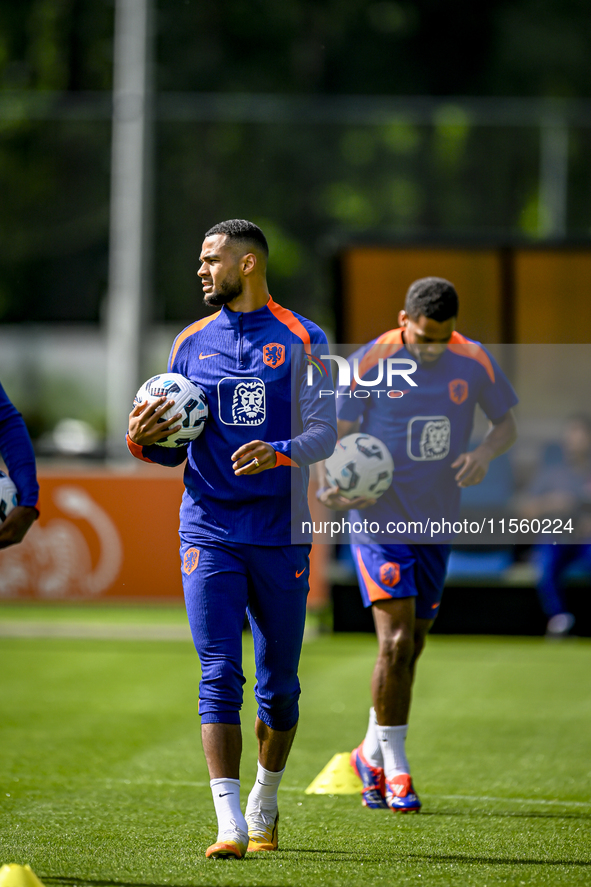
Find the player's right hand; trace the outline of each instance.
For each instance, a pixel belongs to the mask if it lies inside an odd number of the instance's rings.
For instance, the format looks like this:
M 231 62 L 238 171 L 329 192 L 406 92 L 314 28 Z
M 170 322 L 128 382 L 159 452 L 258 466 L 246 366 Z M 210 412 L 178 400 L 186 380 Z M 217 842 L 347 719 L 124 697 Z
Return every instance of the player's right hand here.
M 327 486 L 318 490 L 316 494 L 317 499 L 328 508 L 337 511 L 343 511 L 351 509 L 363 509 L 374 504 L 377 500 L 371 498 L 359 497 L 352 499 L 348 499 L 341 494 L 338 487 Z
M 181 428 L 180 424 L 176 424 L 181 417 L 181 413 L 177 413 L 167 420 L 158 422 L 162 417 L 174 404 L 174 400 L 167 401 L 166 397 L 162 397 L 152 403 L 145 401 L 133 407 L 129 417 L 128 436 L 132 442 L 141 446 L 145 446 L 157 443 L 165 439 Z
M 0 550 L 12 545 L 20 543 L 31 526 L 38 517 L 38 512 L 36 508 L 27 506 L 21 506 L 17 505 L 10 511 L 5 520 L 0 526 Z

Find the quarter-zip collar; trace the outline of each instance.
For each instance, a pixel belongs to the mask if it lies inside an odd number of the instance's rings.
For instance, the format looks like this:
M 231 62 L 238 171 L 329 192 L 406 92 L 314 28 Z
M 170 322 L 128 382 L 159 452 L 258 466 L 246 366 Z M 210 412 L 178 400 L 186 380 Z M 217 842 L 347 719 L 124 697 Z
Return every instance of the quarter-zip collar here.
M 233 328 L 238 328 L 243 317 L 242 324 L 248 326 L 254 325 L 263 318 L 266 319 L 266 315 L 269 311 L 269 307 L 270 301 L 260 308 L 250 312 L 241 312 L 231 311 L 226 305 L 222 306 L 222 314 L 229 326 Z M 249 321 L 253 321 L 252 325 Z

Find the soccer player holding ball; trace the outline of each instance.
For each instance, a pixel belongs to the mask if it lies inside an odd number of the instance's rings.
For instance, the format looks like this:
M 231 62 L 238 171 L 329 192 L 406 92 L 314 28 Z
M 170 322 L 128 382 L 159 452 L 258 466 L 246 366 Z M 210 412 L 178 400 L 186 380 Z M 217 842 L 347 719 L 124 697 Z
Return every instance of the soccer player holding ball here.
M 9 497 L 0 499 L 0 549 L 20 543 L 38 516 L 37 506 L 39 493 L 34 452 L 26 426 L 21 415 L 11 402 L 0 384 L 0 454 L 6 464 L 12 482 L 16 488 L 17 504 L 13 507 Z
M 209 858 L 242 858 L 246 852 L 278 849 L 277 791 L 296 730 L 300 689 L 297 673 L 303 635 L 309 580 L 309 543 L 291 545 L 291 521 L 309 520 L 307 501 L 309 465 L 329 457 L 336 443 L 336 419 L 333 400 L 319 397 L 319 385 L 307 386 L 307 357 L 327 347 L 324 332 L 311 321 L 276 304 L 270 296 L 266 279 L 268 248 L 263 232 L 250 221 L 232 220 L 215 225 L 204 236 L 198 274 L 202 282 L 205 304 L 219 310 L 187 327 L 174 341 L 168 369 L 196 383 L 204 392 L 209 412 L 202 434 L 185 447 L 162 447 L 162 440 L 180 430 L 179 412 L 161 421 L 175 400 L 166 396 L 136 404 L 129 417 L 128 447 L 135 457 L 169 466 L 186 462 L 180 520 L 182 578 L 189 621 L 202 669 L 199 698 L 203 744 L 218 822 L 217 840 L 205 852 Z M 257 716 L 255 726 L 259 752 L 257 777 L 243 816 L 240 804 L 239 769 L 242 743 L 239 711 L 242 703 L 242 629 L 246 612 L 250 622 L 255 646 Z
M 438 277 L 415 280 L 406 295 L 405 308 L 399 314 L 399 328 L 386 332 L 351 356 L 350 363 L 357 359 L 360 380 L 375 380 L 388 356 L 415 361 L 414 387 L 401 383 L 399 391 L 360 398 L 351 396 L 357 382 L 338 392 L 338 438 L 360 429 L 386 444 L 394 460 L 393 484 L 378 498 L 346 499 L 335 486 L 325 486 L 317 495 L 330 509 L 351 510 L 350 521 L 387 527 L 389 521 L 402 526 L 429 518 L 454 522 L 459 514 L 461 488 L 482 482 L 491 460 L 508 450 L 517 436 L 511 409 L 518 400 L 508 380 L 487 350 L 454 331 L 459 300 L 452 284 Z M 421 804 L 413 785 L 405 749 L 415 668 L 441 601 L 451 544 L 427 544 L 421 539 L 404 538 L 395 544 L 384 544 L 384 536 L 361 532 L 351 535 L 352 551 L 364 605 L 371 606 L 378 640 L 378 654 L 372 678 L 372 706 L 365 740 L 352 752 L 351 762 L 363 783 L 363 805 L 406 812 L 420 809 Z M 482 444 L 467 452 L 477 403 L 491 422 Z

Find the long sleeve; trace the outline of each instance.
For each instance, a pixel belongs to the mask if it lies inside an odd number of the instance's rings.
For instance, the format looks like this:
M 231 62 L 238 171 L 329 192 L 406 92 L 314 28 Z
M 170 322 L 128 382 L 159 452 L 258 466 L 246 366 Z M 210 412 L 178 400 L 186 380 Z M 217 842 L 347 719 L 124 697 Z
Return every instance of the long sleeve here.
M 126 440 L 129 451 L 134 457 L 142 461 L 159 464 L 168 467 L 175 467 L 180 465 L 187 459 L 187 446 L 178 447 L 178 448 L 160 446 L 156 444 L 145 446 L 138 445 L 130 440 L 129 435 L 127 435 Z
M 317 341 L 311 344 L 310 352 L 306 352 L 303 346 L 293 346 L 292 399 L 292 438 L 288 440 L 269 442 L 274 449 L 298 466 L 306 466 L 325 459 L 332 454 L 337 440 L 335 398 L 332 392 L 332 382 L 323 375 L 320 354 L 328 349 L 328 344 L 323 334 L 316 336 Z M 311 372 L 307 371 L 311 365 Z
M 0 386 L 0 452 L 8 469 L 11 478 L 17 488 L 19 505 L 30 507 L 37 507 L 39 495 L 39 488 L 36 475 L 36 466 L 34 452 L 28 432 L 22 416 L 12 404 L 1 385 Z

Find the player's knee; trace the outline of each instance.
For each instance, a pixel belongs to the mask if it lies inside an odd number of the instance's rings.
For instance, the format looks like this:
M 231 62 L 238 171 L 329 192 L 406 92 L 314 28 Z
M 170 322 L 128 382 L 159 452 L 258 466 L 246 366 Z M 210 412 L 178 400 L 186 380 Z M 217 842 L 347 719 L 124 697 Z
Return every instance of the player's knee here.
M 299 688 L 288 693 L 283 693 L 275 694 L 267 698 L 256 697 L 259 704 L 258 713 L 260 720 L 273 730 L 284 731 L 290 730 L 297 723 L 299 716 L 299 707 L 298 702 L 300 694 Z
M 401 627 L 380 640 L 380 656 L 386 659 L 390 668 L 394 670 L 409 668 L 415 656 L 415 640 L 411 632 L 404 627 Z
M 412 658 L 413 665 L 415 663 L 421 654 L 425 646 L 426 638 L 423 634 L 415 634 L 414 641 L 414 648 Z
M 410 667 L 414 669 L 415 666 L 420 655 L 422 651 L 422 647 L 415 647 L 415 649 L 411 658 L 410 665 Z
M 230 659 L 201 657 L 202 675 L 199 687 L 199 712 L 203 719 L 207 716 L 213 716 L 212 722 L 218 722 L 218 714 L 230 712 L 235 712 L 238 720 L 234 717 L 231 721 L 221 721 L 229 723 L 240 723 L 238 714 L 242 705 L 244 678 L 239 664 Z

